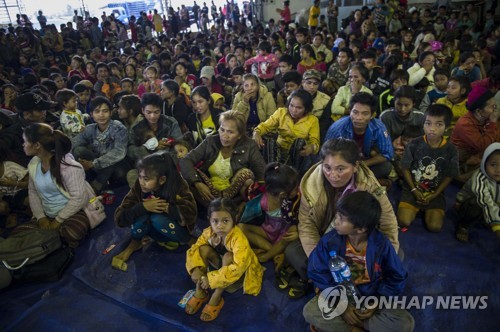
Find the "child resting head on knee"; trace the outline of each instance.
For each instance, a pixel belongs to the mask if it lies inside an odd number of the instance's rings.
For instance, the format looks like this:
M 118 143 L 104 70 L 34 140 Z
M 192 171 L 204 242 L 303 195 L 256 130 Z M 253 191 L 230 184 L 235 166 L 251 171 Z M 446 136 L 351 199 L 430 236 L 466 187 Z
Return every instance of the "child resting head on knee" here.
M 256 197 L 247 203 L 243 218 L 249 217 L 249 221 L 253 219 L 252 216 L 263 215 L 263 222 L 259 225 L 255 225 L 254 222 L 241 224 L 237 225 L 243 230 L 251 245 L 256 248 L 257 256 L 260 262 L 265 262 L 271 259 L 275 260 L 277 270 L 282 263 L 284 258 L 283 252 L 288 244 L 298 238 L 298 211 L 300 203 L 300 195 L 298 191 L 299 180 L 299 176 L 296 170 L 289 166 L 275 162 L 267 165 L 265 171 L 264 177 L 266 189 L 265 193 Z M 249 212 L 255 210 L 253 207 L 257 208 L 256 213 Z
M 212 201 L 208 208 L 208 216 L 210 227 L 206 228 L 196 242 L 187 252 L 186 263 L 186 268 L 196 286 L 196 291 L 187 303 L 185 310 L 187 314 L 194 315 L 207 300 L 200 318 L 204 321 L 211 321 L 217 318 L 224 304 L 222 296 L 223 291 L 243 277 L 243 290 L 245 294 L 258 295 L 261 289 L 263 273 L 263 269 L 243 232 L 237 226 L 237 207 L 231 200 L 224 198 Z M 214 292 L 209 296 L 210 288 Z

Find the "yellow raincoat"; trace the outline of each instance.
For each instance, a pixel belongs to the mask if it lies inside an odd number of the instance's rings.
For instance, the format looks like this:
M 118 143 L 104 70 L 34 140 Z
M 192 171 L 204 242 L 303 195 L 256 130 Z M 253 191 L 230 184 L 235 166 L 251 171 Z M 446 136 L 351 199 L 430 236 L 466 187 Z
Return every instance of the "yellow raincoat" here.
M 209 283 L 211 289 L 222 288 L 226 288 L 240 279 L 243 274 L 245 274 L 243 286 L 243 290 L 245 294 L 258 295 L 261 289 L 263 274 L 263 269 L 259 262 L 248 241 L 241 229 L 235 226 L 226 237 L 224 245 L 227 250 L 233 254 L 233 263 L 227 266 L 224 266 L 217 270 L 208 272 L 207 275 Z M 186 269 L 190 275 L 192 270 L 197 267 L 206 267 L 199 252 L 199 248 L 204 245 L 210 245 L 208 241 L 211 237 L 213 233 L 212 228 L 208 227 L 203 232 L 196 242 L 187 252 L 186 263 Z

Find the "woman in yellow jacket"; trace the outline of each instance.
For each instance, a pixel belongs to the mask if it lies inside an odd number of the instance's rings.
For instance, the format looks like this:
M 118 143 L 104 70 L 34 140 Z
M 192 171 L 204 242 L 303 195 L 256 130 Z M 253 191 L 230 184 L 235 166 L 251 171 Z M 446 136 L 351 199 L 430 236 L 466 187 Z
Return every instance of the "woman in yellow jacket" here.
M 313 106 L 312 96 L 306 90 L 300 89 L 290 95 L 288 104 L 288 108 L 280 108 L 267 120 L 256 127 L 253 133 L 253 138 L 259 146 L 263 147 L 264 143 L 262 137 L 263 135 L 277 131 L 278 133 L 277 143 L 279 150 L 281 162 L 298 165 L 300 163 L 297 159 L 317 154 L 319 150 L 320 136 L 318 118 L 311 113 Z M 302 145 L 298 152 L 299 156 L 293 156 L 298 144 Z
M 242 90 L 236 94 L 233 102 L 232 109 L 242 113 L 245 117 L 245 120 L 247 124 L 247 128 L 251 131 L 260 123 L 266 121 L 276 110 L 276 104 L 271 92 L 269 92 L 266 86 L 260 84 L 259 78 L 253 74 L 247 74 L 243 76 L 243 81 Z
M 210 227 L 206 228 L 196 242 L 187 252 L 186 263 L 186 268 L 196 286 L 196 292 L 187 303 L 185 310 L 187 314 L 193 315 L 200 309 L 201 305 L 208 301 L 203 310 L 200 318 L 204 321 L 211 321 L 217 318 L 224 304 L 222 296 L 223 291 L 244 276 L 243 285 L 244 293 L 257 296 L 261 289 L 263 274 L 263 269 L 242 230 L 236 226 L 237 220 L 237 207 L 231 200 L 223 198 L 212 201 L 208 208 L 208 212 Z M 215 290 L 210 298 L 208 293 L 208 289 Z

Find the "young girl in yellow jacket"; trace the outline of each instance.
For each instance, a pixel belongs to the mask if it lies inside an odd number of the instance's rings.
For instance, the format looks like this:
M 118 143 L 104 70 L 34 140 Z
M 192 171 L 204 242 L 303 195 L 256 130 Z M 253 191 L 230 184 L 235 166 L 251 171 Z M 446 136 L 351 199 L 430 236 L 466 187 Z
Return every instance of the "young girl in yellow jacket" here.
M 196 291 L 187 303 L 185 310 L 187 314 L 194 315 L 205 302 L 209 302 L 204 306 L 200 319 L 204 321 L 212 321 L 217 318 L 224 304 L 222 294 L 225 289 L 236 282 L 244 275 L 243 288 L 244 293 L 257 296 L 261 289 L 263 273 L 263 269 L 242 230 L 236 226 L 237 222 L 237 208 L 231 200 L 222 198 L 212 201 L 208 208 L 208 212 L 210 227 L 206 228 L 196 242 L 187 252 L 186 268 L 196 286 Z M 213 290 L 212 296 L 209 295 L 209 289 Z

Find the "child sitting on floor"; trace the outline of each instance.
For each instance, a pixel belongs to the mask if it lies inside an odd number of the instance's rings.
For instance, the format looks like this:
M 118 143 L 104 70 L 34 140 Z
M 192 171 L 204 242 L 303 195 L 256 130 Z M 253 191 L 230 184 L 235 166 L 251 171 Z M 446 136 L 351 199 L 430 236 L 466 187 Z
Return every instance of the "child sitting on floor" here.
M 211 96 L 212 99 L 214 104 L 214 107 L 223 111 L 227 111 L 228 107 L 225 104 L 225 97 L 222 95 L 218 93 L 212 93 Z
M 469 228 L 478 222 L 484 220 L 485 223 L 490 226 L 498 238 L 500 238 L 500 142 L 494 142 L 484 151 L 480 169 L 478 169 L 466 183 L 457 195 L 455 208 L 458 210 L 459 220 L 458 226 L 456 232 L 456 238 L 462 242 L 467 242 L 468 238 Z
M 153 66 L 150 66 L 145 69 L 144 74 L 144 80 L 139 85 L 137 91 L 138 96 L 141 97 L 145 93 L 151 92 L 160 95 L 161 85 L 162 81 L 159 78 L 158 72 L 157 68 Z
M 136 90 L 135 82 L 130 78 L 126 77 L 126 78 L 121 79 L 120 83 L 121 91 L 127 92 L 127 94 L 136 94 L 137 91 Z
M 188 152 L 192 150 L 192 146 L 191 145 L 188 141 L 182 140 L 176 140 L 173 146 L 174 151 L 175 149 L 175 154 L 178 159 L 181 159 L 185 157 L 188 153 Z
M 192 91 L 192 89 L 189 84 L 186 83 L 181 76 L 175 76 L 174 80 L 179 84 L 179 93 L 183 94 L 185 96 L 190 96 Z
M 419 110 L 423 113 L 428 107 L 430 105 L 434 103 L 441 98 L 446 97 L 446 91 L 448 86 L 449 74 L 447 70 L 440 68 L 435 70 L 433 77 L 434 77 L 434 88 L 430 91 L 426 93 L 424 97 L 419 106 Z
M 378 309 L 373 307 L 365 309 L 354 307 L 352 298 L 347 305 L 341 298 L 339 303 L 330 303 L 333 287 L 337 285 L 329 268 L 329 261 L 332 251 L 346 260 L 351 272 L 351 280 L 357 287 L 361 296 L 398 296 L 402 293 L 408 275 L 393 247 L 386 237 L 376 229 L 381 217 L 381 206 L 377 199 L 370 193 L 363 191 L 357 191 L 341 198 L 336 207 L 337 211 L 332 225 L 334 229 L 323 236 L 309 257 L 308 270 L 308 275 L 320 295 L 315 297 L 306 304 L 303 310 L 304 319 L 311 325 L 311 331 L 413 331 L 414 323 L 413 317 L 404 309 Z M 324 318 L 332 313 L 332 309 L 336 310 L 343 304 L 348 306 L 340 316 L 334 316 L 330 319 Z M 323 291 L 330 288 L 329 297 L 325 299 Z
M 454 76 L 449 79 L 448 86 L 446 92 L 446 97 L 440 98 L 435 102 L 438 104 L 442 104 L 447 106 L 451 109 L 452 113 L 452 119 L 450 125 L 445 133 L 445 136 L 450 136 L 455 125 L 459 118 L 467 114 L 468 112 L 466 105 L 467 105 L 467 99 L 468 95 L 471 90 L 471 85 L 467 78 L 460 76 Z
M 379 99 L 378 112 L 377 116 L 387 109 L 394 107 L 394 94 L 396 90 L 403 86 L 407 86 L 409 79 L 409 75 L 407 71 L 400 69 L 395 69 L 390 75 L 390 81 L 391 87 L 380 94 Z M 414 96 L 413 100 L 416 98 Z
M 444 195 L 444 190 L 458 174 L 458 155 L 456 147 L 444 137 L 445 130 L 450 126 L 452 115 L 450 108 L 444 105 L 434 104 L 425 111 L 424 130 L 425 135 L 411 141 L 406 147 L 401 163 L 405 182 L 403 186 L 402 194 L 397 213 L 398 221 L 401 227 L 408 227 L 414 220 L 420 210 L 425 211 L 424 221 L 428 230 L 432 232 L 439 232 L 443 224 L 446 207 L 446 203 Z
M 393 178 L 389 178 L 394 181 L 399 179 L 403 179 L 403 172 L 401 168 L 401 161 L 403 157 L 406 146 L 414 139 L 418 137 L 422 136 L 423 130 L 422 126 L 411 125 L 407 125 L 404 129 L 400 137 L 399 137 L 393 141 L 394 154 L 393 165 L 395 174 L 391 171 Z
M 88 86 L 85 82 L 81 81 L 74 86 L 73 90 L 78 96 L 77 100 L 77 104 L 76 108 L 80 110 L 83 114 L 87 114 L 87 117 L 83 120 L 85 120 L 87 124 L 91 122 L 90 115 L 91 111 L 90 107 L 91 103 L 92 92 L 91 83 L 89 81 L 85 81 L 91 84 Z
M 72 139 L 80 133 L 85 130 L 85 115 L 88 119 L 90 117 L 86 114 L 84 115 L 81 111 L 77 109 L 77 101 L 78 97 L 77 93 L 72 90 L 66 89 L 60 89 L 56 94 L 56 99 L 62 107 L 62 111 L 60 117 L 60 122 L 62 130 L 68 137 Z
M 243 289 L 245 294 L 258 295 L 261 289 L 263 273 L 263 269 L 243 232 L 237 226 L 237 207 L 231 200 L 223 198 L 212 201 L 208 208 L 210 227 L 206 228 L 196 242 L 187 252 L 186 263 L 186 268 L 196 286 L 196 291 L 186 304 L 185 312 L 190 315 L 195 314 L 206 301 L 207 303 L 202 311 L 201 320 L 206 321 L 212 321 L 217 318 L 224 304 L 222 296 L 223 291 L 244 276 Z M 212 296 L 208 292 L 209 288 L 214 290 Z
M 316 55 L 317 59 L 316 65 L 316 69 L 317 69 L 321 72 L 324 77 L 322 78 L 326 78 L 327 66 L 326 62 L 325 61 L 326 56 L 325 52 L 321 51 L 318 51 Z
M 300 202 L 300 196 L 298 192 L 299 178 L 298 172 L 289 166 L 278 163 L 271 163 L 266 166 L 264 177 L 266 189 L 265 193 L 256 197 L 247 203 L 241 222 L 238 226 L 242 229 L 252 246 L 261 252 L 256 255 L 261 263 L 269 260 L 274 259 L 277 271 L 279 269 L 284 259 L 284 251 L 289 243 L 298 238 L 297 223 L 298 225 L 298 210 Z M 265 215 L 263 222 L 260 226 L 248 223 L 244 223 L 247 212 L 252 212 L 253 216 Z
M 162 246 L 170 250 L 176 249 L 180 243 L 187 244 L 192 239 L 190 233 L 194 228 L 196 217 L 196 203 L 187 183 L 181 177 L 171 156 L 167 153 L 156 153 L 147 156 L 138 161 L 136 168 L 139 176 L 134 185 L 125 197 L 115 213 L 115 223 L 120 227 L 131 227 L 132 239 L 126 249 L 112 259 L 112 266 L 123 271 L 127 271 L 127 262 L 133 252 L 142 248 L 145 237 L 149 236 Z

